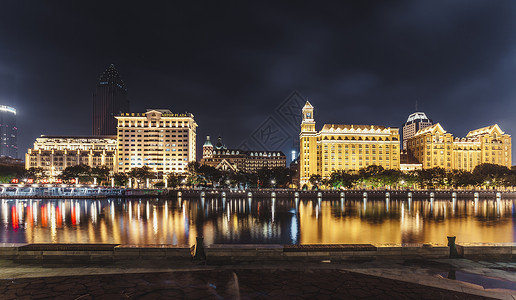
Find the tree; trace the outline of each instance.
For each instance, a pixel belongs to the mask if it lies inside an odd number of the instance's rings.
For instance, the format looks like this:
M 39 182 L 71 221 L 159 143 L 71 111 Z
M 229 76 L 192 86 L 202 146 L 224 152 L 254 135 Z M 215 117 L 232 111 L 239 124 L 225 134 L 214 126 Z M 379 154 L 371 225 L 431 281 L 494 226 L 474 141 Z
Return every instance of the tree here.
M 26 170 L 25 169 L 24 177 L 32 179 L 34 179 L 35 182 L 45 177 L 45 172 L 43 168 L 37 167 L 32 167 Z
M 494 164 L 484 163 L 476 166 L 472 173 L 475 180 L 477 184 L 487 186 L 501 186 L 506 185 L 509 173 L 511 175 L 511 170 L 504 166 Z
M 186 177 L 182 175 L 176 174 L 171 174 L 173 173 L 169 174 L 167 178 L 169 187 L 176 187 L 182 184 L 186 183 Z
M 126 186 L 128 181 L 128 176 L 124 173 L 117 173 L 113 175 L 114 180 L 114 184 L 117 186 Z
M 11 183 L 11 179 L 23 177 L 24 172 L 25 174 L 25 169 L 23 165 L 22 165 L 1 164 L 0 165 L 0 182 L 5 183 Z
M 461 170 L 452 170 L 450 173 L 450 178 L 451 182 L 450 185 L 456 188 L 461 187 L 465 187 L 473 185 L 475 185 L 475 179 L 472 173 L 467 171 Z
M 318 189 L 322 179 L 322 176 L 317 174 L 312 174 L 309 179 L 309 181 L 312 185 L 312 188 L 314 188 Z
M 401 172 L 399 182 L 399 186 L 404 187 L 414 187 L 418 184 L 418 180 L 417 171 L 412 171 L 405 173 L 406 172 Z
M 359 177 L 355 175 L 350 173 L 345 170 L 336 170 L 331 173 L 328 181 L 328 185 L 332 187 L 337 189 L 344 188 L 352 188 L 356 182 L 358 178 Z
M 60 177 L 61 178 L 65 181 L 71 181 L 72 179 L 79 178 L 79 182 L 90 182 L 91 180 L 91 169 L 88 165 L 80 164 L 81 165 L 70 166 L 64 169 L 61 174 Z
M 146 181 L 146 179 L 154 178 L 154 174 L 150 171 L 152 170 L 147 166 L 142 166 L 144 167 L 137 168 L 133 168 L 128 174 L 129 177 L 134 178 L 138 181 L 137 182 L 138 188 L 141 182 Z
M 104 165 L 100 166 L 98 166 L 91 169 L 91 175 L 92 177 L 96 177 L 99 183 L 99 184 L 106 183 L 108 182 L 110 171 L 111 171 L 110 168 Z
M 216 183 L 220 183 L 220 181 L 224 178 L 222 177 L 227 177 L 229 176 L 218 170 L 214 167 L 206 165 L 199 165 L 201 166 L 197 167 L 196 174 L 198 177 L 198 181 L 203 184 L 208 184 L 213 185 Z
M 398 187 L 401 181 L 402 176 L 402 172 L 401 171 L 392 169 L 387 169 L 389 170 L 384 170 L 380 176 L 381 181 L 381 185 L 385 187 L 385 186 L 392 187 Z
M 418 178 L 419 184 L 421 188 L 433 188 L 447 186 L 451 183 L 448 172 L 444 169 L 439 167 L 435 167 L 435 168 L 419 170 L 416 172 Z

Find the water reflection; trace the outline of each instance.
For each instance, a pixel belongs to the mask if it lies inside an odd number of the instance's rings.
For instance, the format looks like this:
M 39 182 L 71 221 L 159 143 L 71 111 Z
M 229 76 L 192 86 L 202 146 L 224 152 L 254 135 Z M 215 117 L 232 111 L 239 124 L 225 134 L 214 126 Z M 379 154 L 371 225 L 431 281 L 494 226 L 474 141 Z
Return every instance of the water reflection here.
M 0 200 L 0 218 L 1 229 L 0 242 L 35 243 L 98 243 L 190 245 L 195 243 L 195 236 L 204 236 L 206 244 L 221 243 L 269 243 L 292 244 L 331 243 L 446 243 L 446 235 L 456 235 L 458 242 L 516 242 L 516 223 L 515 202 L 511 200 L 481 200 L 477 198 L 469 200 L 459 200 L 454 197 L 448 200 L 429 199 L 425 200 L 395 199 L 374 200 L 365 198 L 354 200 L 341 198 L 336 201 L 296 199 L 210 199 L 171 199 L 165 200 L 151 199 L 129 200 L 118 199 L 94 200 Z

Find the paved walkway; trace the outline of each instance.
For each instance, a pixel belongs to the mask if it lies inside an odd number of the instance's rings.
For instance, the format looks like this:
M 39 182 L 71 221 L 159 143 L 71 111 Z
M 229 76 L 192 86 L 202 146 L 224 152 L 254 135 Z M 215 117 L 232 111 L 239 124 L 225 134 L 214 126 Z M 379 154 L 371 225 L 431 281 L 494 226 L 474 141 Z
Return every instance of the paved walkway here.
M 457 272 L 476 271 L 484 276 L 495 276 L 500 280 L 509 281 L 513 279 L 516 287 L 516 278 L 512 262 L 495 263 L 464 260 L 396 260 L 378 261 L 367 262 L 350 262 L 338 264 L 319 263 L 311 264 L 281 262 L 274 264 L 249 264 L 214 266 L 208 266 L 196 264 L 172 265 L 158 261 L 141 261 L 103 266 L 86 265 L 82 266 L 68 265 L 17 264 L 0 260 L 0 299 L 6 299 L 115 299 L 362 299 L 516 299 L 511 294 L 516 291 L 506 290 L 486 289 L 481 286 L 444 278 L 443 270 L 452 270 Z
M 354 299 L 358 298 L 393 299 L 488 299 L 483 297 L 384 278 L 339 270 L 313 270 L 305 271 L 283 270 L 258 270 L 237 270 L 176 272 L 79 276 L 32 278 L 26 278 L 0 281 L 0 291 L 3 299 L 46 298 L 73 299 L 240 299 Z

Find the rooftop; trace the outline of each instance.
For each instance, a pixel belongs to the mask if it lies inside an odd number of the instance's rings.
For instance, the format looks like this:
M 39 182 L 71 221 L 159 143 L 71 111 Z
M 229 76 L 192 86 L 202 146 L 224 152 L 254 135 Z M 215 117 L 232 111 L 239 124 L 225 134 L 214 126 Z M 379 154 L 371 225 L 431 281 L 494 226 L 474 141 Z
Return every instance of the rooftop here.
M 213 147 L 212 142 L 211 144 L 210 136 L 207 136 L 207 138 L 203 146 L 204 147 Z
M 342 132 L 365 133 L 371 133 L 390 132 L 390 129 L 395 129 L 395 127 L 388 127 L 376 125 L 357 125 L 337 124 L 324 124 L 323 128 L 322 128 L 321 132 Z
M 446 130 L 439 124 L 441 123 L 437 123 L 435 124 L 434 124 L 425 128 L 418 130 L 418 131 L 415 135 L 415 136 L 432 132 L 435 130 L 439 129 L 442 133 L 446 133 Z
M 117 137 L 116 135 L 93 135 L 83 136 L 79 135 L 73 136 L 63 136 L 45 135 L 41 135 L 38 139 L 42 138 L 47 139 L 115 139 L 116 141 Z
M 12 107 L 4 105 L 0 105 L 0 111 L 10 112 L 16 115 L 16 109 Z
M 406 122 L 406 123 L 421 122 L 421 121 L 428 122 L 432 123 L 432 120 L 428 118 L 424 112 L 415 112 L 410 115 L 409 116 Z
M 500 128 L 498 125 L 499 124 L 495 124 L 490 126 L 480 128 L 475 130 L 470 131 L 467 135 L 467 137 L 472 137 L 485 134 L 489 134 L 496 130 L 500 134 L 505 134 Z

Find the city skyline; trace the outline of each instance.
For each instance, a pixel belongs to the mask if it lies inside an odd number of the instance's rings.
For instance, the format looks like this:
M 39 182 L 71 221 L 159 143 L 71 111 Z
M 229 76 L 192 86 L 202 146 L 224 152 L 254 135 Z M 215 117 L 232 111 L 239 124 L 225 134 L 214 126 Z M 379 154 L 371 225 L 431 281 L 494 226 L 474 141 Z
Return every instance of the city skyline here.
M 140 10 L 128 4 L 120 12 L 117 5 L 107 4 L 101 14 L 93 4 L 55 6 L 36 2 L 30 7 L 15 3 L 6 4 L 1 13 L 0 41 L 11 46 L 0 49 L 0 102 L 18 109 L 19 149 L 22 154 L 39 135 L 88 135 L 91 131 L 91 93 L 100 70 L 112 63 L 119 68 L 131 93 L 133 111 L 141 111 L 148 107 L 168 107 L 179 113 L 187 111 L 195 114 L 201 137 L 223 135 L 229 144 L 237 146 L 253 134 L 293 90 L 298 90 L 318 108 L 317 114 L 321 123 L 374 124 L 397 127 L 414 111 L 417 101 L 420 110 L 458 136 L 465 136 L 470 129 L 497 124 L 512 136 L 516 123 L 512 115 L 516 92 L 511 79 L 516 67 L 512 54 L 515 47 L 510 29 L 515 27 L 515 4 L 508 2 L 438 2 L 430 4 L 417 1 L 409 3 L 404 2 L 361 4 L 344 4 L 316 9 L 306 5 L 270 7 L 258 4 L 247 6 L 240 4 L 191 7 L 186 4 L 161 12 L 146 8 Z M 282 151 L 287 154 L 292 142 L 288 141 Z M 20 29 L 14 34 L 5 29 L 13 26 Z

